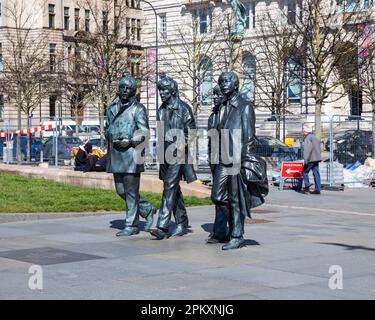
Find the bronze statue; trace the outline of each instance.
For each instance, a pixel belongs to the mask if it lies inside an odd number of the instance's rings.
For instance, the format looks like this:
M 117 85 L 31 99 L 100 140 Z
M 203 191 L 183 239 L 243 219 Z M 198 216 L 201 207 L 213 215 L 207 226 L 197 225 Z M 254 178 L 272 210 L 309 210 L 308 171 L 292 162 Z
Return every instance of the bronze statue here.
M 105 131 L 105 135 L 108 142 L 108 151 L 107 172 L 114 173 L 114 178 L 116 191 L 121 198 L 125 200 L 128 209 L 125 221 L 125 228 L 116 234 L 118 236 L 131 236 L 139 233 L 139 215 L 146 219 L 145 231 L 149 231 L 153 222 L 153 215 L 157 212 L 150 203 L 141 197 L 139 193 L 140 181 L 140 176 L 144 169 L 144 165 L 139 156 L 139 152 L 142 152 L 142 145 L 148 137 L 149 129 L 148 119 L 145 107 L 137 101 L 135 94 L 137 86 L 136 80 L 132 77 L 126 76 L 119 81 L 119 96 L 108 107 L 106 111 L 107 121 Z
M 244 222 L 246 216 L 251 217 L 250 209 L 264 203 L 264 196 L 268 194 L 268 184 L 265 161 L 255 154 L 255 114 L 253 106 L 239 95 L 239 77 L 233 72 L 223 72 L 218 80 L 221 91 L 225 97 L 225 101 L 221 106 L 213 126 L 218 132 L 220 142 L 216 148 L 220 154 L 214 169 L 213 178 L 212 199 L 215 204 L 227 218 L 230 232 L 230 241 L 223 245 L 222 250 L 240 248 L 244 243 Z
M 216 161 L 212 158 L 211 153 L 214 152 L 214 153 L 218 151 L 210 146 L 215 143 L 212 141 L 213 137 L 209 134 L 215 131 L 214 125 L 217 120 L 215 119 L 219 116 L 219 112 L 221 107 L 225 101 L 225 97 L 221 91 L 218 85 L 213 88 L 212 97 L 214 105 L 212 112 L 208 120 L 208 133 L 209 139 L 208 148 L 209 162 L 212 175 L 215 171 Z M 215 208 L 215 218 L 214 222 L 213 231 L 207 239 L 205 243 L 211 244 L 229 241 L 229 236 L 228 232 L 227 219 L 224 213 L 220 209 L 220 207 L 216 205 Z
M 189 163 L 189 144 L 192 142 L 190 132 L 196 128 L 194 118 L 191 107 L 180 99 L 178 93 L 178 86 L 176 81 L 166 76 L 159 81 L 157 86 L 163 103 L 157 111 L 158 131 L 162 133 L 158 135 L 158 156 L 161 154 L 162 159 L 159 158 L 160 166 L 159 177 L 163 182 L 163 195 L 156 228 L 151 230 L 150 233 L 159 240 L 169 237 L 169 225 L 172 213 L 174 214 L 177 227 L 171 236 L 181 236 L 187 233 L 189 224 L 183 197 L 179 184 L 180 180 L 183 178 L 189 183 L 196 181 L 196 175 L 192 164 Z

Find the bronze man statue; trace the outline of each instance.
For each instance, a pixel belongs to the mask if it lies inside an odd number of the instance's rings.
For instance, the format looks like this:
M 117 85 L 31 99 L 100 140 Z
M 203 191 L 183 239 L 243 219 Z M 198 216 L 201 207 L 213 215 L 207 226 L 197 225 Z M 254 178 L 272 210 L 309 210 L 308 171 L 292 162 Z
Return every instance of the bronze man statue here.
M 116 234 L 118 236 L 131 236 L 139 233 L 139 215 L 146 219 L 145 231 L 149 231 L 153 222 L 153 215 L 157 212 L 150 203 L 142 198 L 139 193 L 140 181 L 140 176 L 144 169 L 144 164 L 137 155 L 140 150 L 140 144 L 147 140 L 149 132 L 148 120 L 145 107 L 137 101 L 136 96 L 137 83 L 133 77 L 125 76 L 119 82 L 119 96 L 108 107 L 106 111 L 107 119 L 105 134 L 108 144 L 108 152 L 107 171 L 114 174 L 115 185 L 116 191 L 121 198 L 125 200 L 128 209 L 125 221 L 125 228 Z
M 244 243 L 244 221 L 246 216 L 250 217 L 250 209 L 264 203 L 264 197 L 268 192 L 268 185 L 265 161 L 256 155 L 254 146 L 255 138 L 255 115 L 253 106 L 244 100 L 239 93 L 239 80 L 237 75 L 233 72 L 223 72 L 219 78 L 219 85 L 222 92 L 225 97 L 225 101 L 220 108 L 218 117 L 216 117 L 213 126 L 218 132 L 220 142 L 217 147 L 219 154 L 214 170 L 213 177 L 212 200 L 222 213 L 224 213 L 228 220 L 230 235 L 230 241 L 223 245 L 222 249 L 224 250 L 240 248 Z
M 206 241 L 208 244 L 212 244 L 221 242 L 225 242 L 229 241 L 228 234 L 227 219 L 224 213 L 221 211 L 219 206 L 215 206 L 215 218 L 214 222 L 213 231 L 210 235 Z M 225 101 L 225 97 L 221 91 L 218 85 L 213 88 L 212 97 L 214 105 L 212 112 L 208 120 L 208 132 L 215 130 L 214 125 L 219 115 L 220 108 Z M 210 168 L 213 175 L 215 171 L 216 161 L 211 156 L 211 152 L 215 152 L 219 151 L 210 146 L 215 143 L 210 141 L 213 139 L 209 134 L 208 152 Z
M 182 177 L 189 183 L 196 181 L 196 175 L 192 164 L 188 163 L 190 137 L 189 130 L 196 128 L 195 122 L 191 107 L 184 102 L 179 98 L 177 82 L 170 77 L 166 76 L 159 81 L 157 86 L 163 103 L 157 111 L 158 131 L 158 155 L 160 164 L 159 177 L 163 182 L 163 195 L 156 229 L 152 229 L 150 233 L 159 240 L 169 237 L 169 223 L 173 212 L 177 226 L 171 236 L 181 236 L 187 233 L 189 224 L 187 213 L 185 208 L 183 196 L 179 184 Z M 177 153 L 181 156 L 178 159 L 174 157 Z M 160 153 L 162 153 L 163 161 L 160 161 Z

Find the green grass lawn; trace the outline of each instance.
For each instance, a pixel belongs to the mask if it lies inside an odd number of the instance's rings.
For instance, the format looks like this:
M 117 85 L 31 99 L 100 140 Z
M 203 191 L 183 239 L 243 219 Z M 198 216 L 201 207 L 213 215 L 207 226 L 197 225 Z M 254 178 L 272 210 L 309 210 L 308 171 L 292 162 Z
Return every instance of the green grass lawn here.
M 0 172 L 0 212 L 84 212 L 107 211 L 124 211 L 124 202 L 114 191 L 83 187 L 50 181 L 43 179 L 37 179 L 29 178 L 7 173 Z M 185 206 L 211 205 L 211 199 L 209 198 L 185 197 Z M 159 209 L 161 201 L 161 193 L 157 193 L 141 192 L 142 196 L 149 201 Z

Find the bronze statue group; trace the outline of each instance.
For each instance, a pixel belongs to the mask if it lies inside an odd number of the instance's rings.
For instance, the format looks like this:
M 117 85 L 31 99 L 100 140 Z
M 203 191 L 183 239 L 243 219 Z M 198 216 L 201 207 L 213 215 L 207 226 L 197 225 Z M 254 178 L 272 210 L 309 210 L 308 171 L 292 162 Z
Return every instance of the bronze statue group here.
M 194 135 L 190 134 L 196 129 L 195 119 L 190 106 L 179 98 L 177 82 L 166 75 L 156 84 L 163 104 L 157 109 L 158 155 L 162 156 L 158 177 L 163 181 L 163 194 L 156 227 L 151 230 L 157 209 L 139 195 L 140 176 L 144 169 L 143 157 L 149 130 L 146 108 L 136 98 L 137 85 L 134 78 L 127 76 L 119 81 L 119 95 L 108 107 L 106 113 L 107 119 L 105 134 L 109 149 L 108 153 L 107 172 L 113 173 L 117 194 L 126 201 L 127 209 L 124 229 L 117 233 L 117 236 L 131 236 L 139 233 L 139 215 L 146 220 L 145 230 L 158 240 L 184 235 L 189 232 L 189 222 L 179 182 L 183 179 L 189 184 L 197 179 L 191 157 L 190 146 L 195 143 Z M 218 84 L 213 91 L 214 107 L 208 121 L 209 138 L 208 152 L 213 181 L 211 198 L 215 206 L 215 219 L 213 231 L 205 243 L 224 243 L 222 250 L 241 248 L 244 244 L 244 226 L 245 218 L 250 216 L 250 209 L 262 204 L 268 192 L 268 185 L 265 161 L 255 154 L 255 113 L 252 105 L 241 97 L 239 91 L 239 77 L 233 72 L 224 72 L 219 77 Z M 177 227 L 172 232 L 168 229 L 173 213 Z

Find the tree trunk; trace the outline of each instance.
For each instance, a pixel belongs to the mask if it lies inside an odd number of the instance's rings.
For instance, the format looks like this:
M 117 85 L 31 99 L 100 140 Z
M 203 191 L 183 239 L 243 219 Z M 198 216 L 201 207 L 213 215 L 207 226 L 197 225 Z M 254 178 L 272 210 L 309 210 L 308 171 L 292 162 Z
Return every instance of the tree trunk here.
M 275 131 L 276 135 L 276 139 L 280 140 L 280 130 L 281 132 L 280 119 L 281 119 L 280 115 L 277 114 L 276 117 L 276 126 Z
M 19 133 L 17 136 L 17 164 L 21 164 L 22 159 L 21 156 L 21 137 Z M 18 107 L 17 111 L 18 115 L 18 130 L 21 130 L 21 125 L 22 127 L 21 120 L 21 113 L 20 98 L 18 101 Z
M 314 133 L 316 137 L 320 142 L 322 134 L 321 119 L 322 103 L 320 100 L 316 100 L 315 111 L 315 129 Z
M 100 134 L 100 146 L 103 151 L 104 149 L 104 116 L 105 116 L 103 112 L 102 111 L 101 105 L 99 103 L 98 108 L 99 112 L 99 116 Z
M 372 143 L 372 158 L 374 158 L 375 160 L 375 100 L 373 100 L 372 103 L 372 138 L 373 136 Z
M 31 160 L 31 135 L 29 132 L 27 135 L 27 162 L 30 162 Z M 31 119 L 29 114 L 27 115 L 28 119 L 28 126 L 26 127 L 31 128 Z

